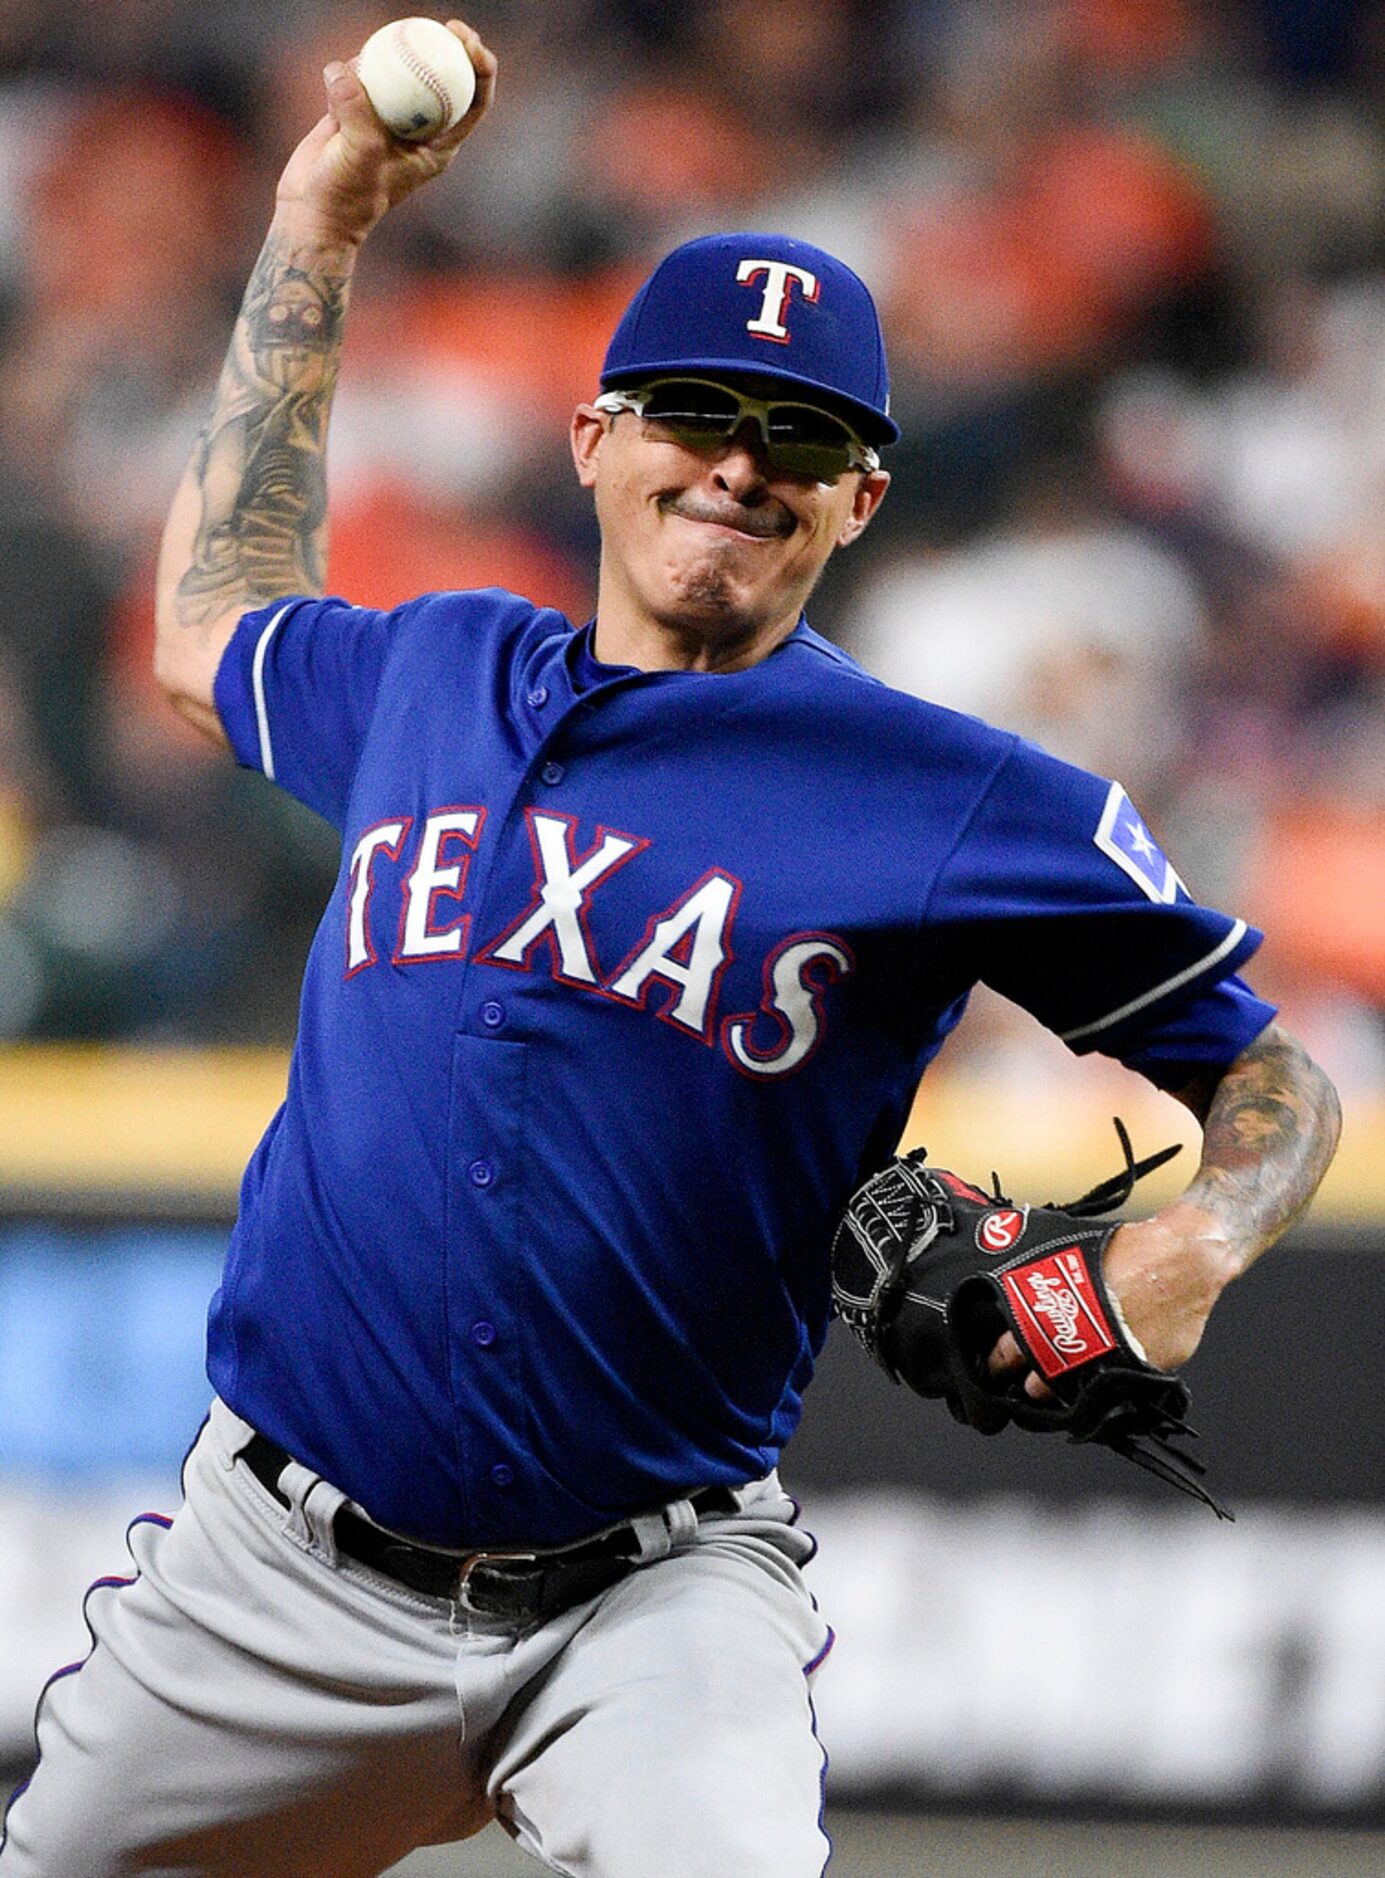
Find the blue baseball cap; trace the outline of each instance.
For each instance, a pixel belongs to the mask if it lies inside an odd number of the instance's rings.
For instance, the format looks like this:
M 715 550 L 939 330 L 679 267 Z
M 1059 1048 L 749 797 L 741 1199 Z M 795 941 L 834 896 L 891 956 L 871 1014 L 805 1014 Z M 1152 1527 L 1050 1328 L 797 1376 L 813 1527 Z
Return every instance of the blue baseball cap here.
M 660 262 L 626 307 L 607 352 L 599 382 L 608 389 L 675 372 L 751 374 L 776 379 L 842 409 L 867 443 L 892 444 L 901 434 L 888 411 L 888 372 L 878 313 L 867 286 L 847 265 L 812 244 L 778 234 L 749 232 L 711 235 L 682 244 Z

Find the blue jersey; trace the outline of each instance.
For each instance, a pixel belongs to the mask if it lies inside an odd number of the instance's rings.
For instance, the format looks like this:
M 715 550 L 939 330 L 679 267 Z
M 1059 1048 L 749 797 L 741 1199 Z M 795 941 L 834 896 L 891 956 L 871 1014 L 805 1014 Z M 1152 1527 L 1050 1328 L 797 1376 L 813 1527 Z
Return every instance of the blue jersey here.
M 985 725 L 885 688 L 803 624 L 764 661 L 740 673 L 639 672 L 594 664 L 589 632 L 504 591 L 431 595 L 387 614 L 301 599 L 244 616 L 218 670 L 216 701 L 236 754 L 328 818 L 343 834 L 341 870 L 307 965 L 287 1097 L 252 1159 L 210 1331 L 209 1376 L 233 1408 L 396 1530 L 446 1545 L 564 1542 L 691 1486 L 763 1474 L 792 1432 L 828 1319 L 830 1225 L 855 1184 L 893 1152 L 917 1083 L 980 980 L 1020 1003 L 1079 1050 L 1104 1050 L 1167 1085 L 1239 1053 L 1273 1014 L 1232 975 L 1260 936 L 1190 899 L 1122 790 Z

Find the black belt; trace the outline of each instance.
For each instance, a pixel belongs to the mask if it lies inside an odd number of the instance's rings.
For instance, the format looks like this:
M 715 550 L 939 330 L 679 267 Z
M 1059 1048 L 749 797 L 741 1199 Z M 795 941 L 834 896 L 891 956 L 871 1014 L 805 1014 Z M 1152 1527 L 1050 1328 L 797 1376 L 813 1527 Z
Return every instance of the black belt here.
M 456 1553 L 399 1538 L 344 1506 L 333 1517 L 333 1535 L 341 1553 L 422 1594 L 461 1602 L 475 1613 L 512 1620 L 541 1621 L 608 1589 L 632 1570 L 641 1552 L 632 1523 L 626 1522 L 591 1539 L 561 1548 L 504 1549 Z M 278 1480 L 293 1457 L 264 1436 L 255 1432 L 238 1456 L 267 1491 L 285 1508 L 292 1504 Z M 733 1513 L 740 1502 L 730 1488 L 712 1487 L 694 1491 L 686 1497 L 699 1513 Z

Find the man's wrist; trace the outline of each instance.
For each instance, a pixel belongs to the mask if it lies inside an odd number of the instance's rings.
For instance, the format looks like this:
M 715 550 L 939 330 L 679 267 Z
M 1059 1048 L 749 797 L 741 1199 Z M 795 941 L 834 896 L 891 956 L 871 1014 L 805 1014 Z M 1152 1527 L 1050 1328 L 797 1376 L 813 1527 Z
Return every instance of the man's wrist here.
M 1247 1245 L 1235 1222 L 1207 1196 L 1194 1188 L 1159 1211 L 1152 1221 L 1160 1230 L 1195 1255 L 1209 1287 L 1217 1295 L 1246 1269 L 1255 1249 Z
M 339 278 L 348 276 L 353 272 L 364 236 L 350 237 L 324 226 L 322 218 L 299 203 L 279 202 L 276 207 L 267 235 L 284 261 L 307 272 L 323 274 Z

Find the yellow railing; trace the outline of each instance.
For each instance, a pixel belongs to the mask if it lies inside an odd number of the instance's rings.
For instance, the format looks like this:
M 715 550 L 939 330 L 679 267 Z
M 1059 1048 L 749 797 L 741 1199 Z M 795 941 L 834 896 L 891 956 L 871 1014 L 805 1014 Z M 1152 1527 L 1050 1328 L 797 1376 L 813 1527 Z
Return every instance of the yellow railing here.
M 245 1162 L 283 1095 L 288 1058 L 281 1051 L 252 1049 L 183 1050 L 54 1045 L 0 1048 L 0 1197 L 51 1195 L 58 1199 L 101 1194 L 225 1210 L 232 1204 Z M 904 1136 L 909 1145 L 926 1140 L 934 1159 L 984 1183 L 996 1167 L 1013 1196 L 1037 1201 L 1070 1198 L 1120 1164 L 1109 1116 L 1120 1113 L 1141 1152 L 1181 1138 L 1191 1149 L 1140 1191 L 1145 1208 L 1173 1194 L 1192 1172 L 1197 1127 L 1179 1106 L 1120 1068 L 1093 1060 L 1039 1080 L 996 1071 L 931 1071 Z M 1385 1222 L 1385 1097 L 1348 1103 L 1342 1148 L 1313 1209 L 1316 1219 L 1347 1223 Z

